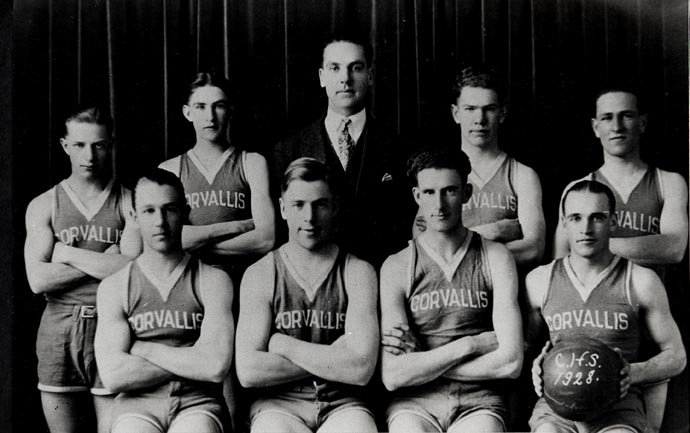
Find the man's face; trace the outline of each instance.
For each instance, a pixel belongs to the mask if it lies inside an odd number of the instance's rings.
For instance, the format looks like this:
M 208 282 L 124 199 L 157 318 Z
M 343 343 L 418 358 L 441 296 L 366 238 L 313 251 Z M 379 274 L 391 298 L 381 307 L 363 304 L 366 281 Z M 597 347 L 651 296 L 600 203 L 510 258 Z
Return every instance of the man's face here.
M 109 170 L 111 147 L 110 138 L 107 132 L 107 128 L 103 125 L 92 123 L 76 122 L 72 121 L 66 124 L 67 133 L 64 138 L 60 138 L 61 145 L 70 158 L 72 173 L 85 178 L 95 178 L 99 177 Z
M 456 123 L 460 125 L 463 143 L 482 147 L 496 143 L 499 124 L 503 121 L 504 115 L 504 111 L 501 105 L 496 91 L 490 89 L 478 87 L 463 87 L 456 103 L 451 105 L 452 115 Z
M 204 86 L 195 89 L 189 99 L 188 104 L 183 106 L 183 113 L 186 119 L 193 124 L 197 137 L 214 143 L 226 140 L 226 134 L 229 118 L 229 103 L 225 94 L 220 88 L 213 86 Z
M 413 195 L 426 221 L 428 230 L 440 232 L 449 232 L 455 230 L 462 222 L 462 206 L 471 195 L 471 188 L 470 184 L 464 185 L 460 176 L 456 170 L 443 168 L 429 168 L 421 171 L 417 174 L 417 186 L 413 188 Z
M 592 258 L 608 250 L 610 236 L 615 227 L 615 216 L 610 214 L 608 201 L 605 194 L 597 194 L 586 191 L 577 191 L 567 194 L 564 206 L 564 214 L 562 222 L 567 234 L 571 252 L 584 258 Z
M 143 179 L 136 187 L 136 197 L 135 220 L 140 229 L 144 244 L 153 250 L 163 253 L 172 253 L 181 250 L 181 233 L 188 211 L 184 197 L 180 197 L 174 188 L 169 185 L 162 185 Z
M 633 152 L 639 151 L 639 143 L 641 134 L 645 131 L 647 123 L 647 116 L 639 113 L 636 96 L 630 93 L 622 92 L 610 92 L 600 96 L 596 103 L 596 116 L 591 122 L 595 134 L 600 140 L 605 152 L 613 156 L 623 157 Z
M 326 46 L 323 52 L 323 61 L 322 66 L 319 70 L 320 87 L 325 88 L 328 99 L 329 108 L 339 114 L 346 116 L 355 114 L 363 109 L 365 104 L 369 86 L 373 83 L 373 74 L 371 66 L 367 64 L 363 47 L 349 42 L 333 42 Z
M 315 250 L 331 239 L 337 210 L 335 200 L 327 183 L 321 180 L 309 182 L 297 179 L 292 181 L 280 199 L 281 214 L 288 224 L 290 242 L 296 242 L 306 250 Z

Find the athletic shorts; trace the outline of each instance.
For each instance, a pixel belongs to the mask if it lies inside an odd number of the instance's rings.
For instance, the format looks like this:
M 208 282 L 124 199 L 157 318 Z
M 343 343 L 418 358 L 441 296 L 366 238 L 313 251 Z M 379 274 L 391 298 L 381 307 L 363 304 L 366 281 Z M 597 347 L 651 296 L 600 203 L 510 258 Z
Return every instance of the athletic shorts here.
M 258 417 L 269 414 L 281 414 L 295 419 L 307 426 L 310 430 L 315 431 L 331 416 L 345 411 L 356 410 L 368 414 L 374 424 L 374 417 L 361 398 L 345 391 L 337 390 L 333 384 L 312 381 L 303 383 L 288 390 L 274 394 L 268 398 L 257 398 L 250 407 L 250 418 L 252 426 Z
M 38 389 L 45 392 L 64 393 L 89 391 L 95 395 L 106 395 L 113 394 L 104 387 L 98 375 L 94 350 L 94 339 L 97 323 L 96 306 L 63 304 L 49 301 L 46 305 L 37 334 L 36 350 L 38 361 Z
M 502 424 L 505 431 L 505 423 L 508 414 L 506 398 L 501 390 L 503 381 L 479 383 L 475 382 L 463 382 L 444 379 L 439 379 L 424 385 L 409 387 L 395 391 L 386 412 L 388 426 L 399 415 L 405 413 L 411 414 L 421 417 L 435 426 L 438 431 L 447 431 L 457 422 L 470 416 L 480 414 L 493 416 Z
M 582 422 L 570 421 L 556 414 L 548 405 L 543 397 L 538 400 L 528 424 L 533 431 L 540 425 L 546 422 L 552 423 L 560 427 L 565 431 L 569 431 L 575 433 L 595 433 L 607 427 L 620 426 L 626 426 L 632 428 L 641 433 L 647 431 L 647 425 L 646 416 L 644 410 L 644 403 L 641 394 L 637 393 L 630 393 L 623 399 L 618 402 L 608 411 L 603 415 L 590 421 Z
M 204 383 L 181 380 L 172 380 L 162 385 L 135 392 L 122 392 L 115 398 L 112 411 L 112 430 L 116 427 L 117 423 L 126 418 L 131 417 L 146 421 L 162 432 L 166 432 L 175 421 L 189 415 L 198 414 L 206 415 L 215 422 L 220 432 L 224 432 L 224 426 L 229 424 L 229 416 L 223 399 L 221 386 L 217 384 Z

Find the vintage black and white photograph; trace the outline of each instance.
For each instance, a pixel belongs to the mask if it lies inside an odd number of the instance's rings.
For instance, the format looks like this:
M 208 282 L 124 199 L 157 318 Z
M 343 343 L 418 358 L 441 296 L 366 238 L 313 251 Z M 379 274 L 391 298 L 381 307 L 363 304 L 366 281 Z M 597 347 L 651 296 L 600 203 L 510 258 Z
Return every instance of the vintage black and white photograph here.
M 0 289 L 0 431 L 50 433 L 250 433 L 421 432 L 690 433 L 690 377 L 686 368 L 690 334 L 690 279 L 688 262 L 689 92 L 688 0 L 16 0 L 0 5 L 0 225 Z

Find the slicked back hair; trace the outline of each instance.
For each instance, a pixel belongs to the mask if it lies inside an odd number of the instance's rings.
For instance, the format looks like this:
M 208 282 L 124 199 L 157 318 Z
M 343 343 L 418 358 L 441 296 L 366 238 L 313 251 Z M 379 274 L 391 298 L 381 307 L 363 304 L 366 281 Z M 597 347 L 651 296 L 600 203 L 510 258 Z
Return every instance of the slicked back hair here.
M 565 203 L 568 196 L 571 192 L 589 192 L 595 194 L 602 194 L 606 196 L 608 202 L 610 215 L 613 215 L 616 208 L 616 199 L 611 189 L 603 183 L 593 180 L 581 180 L 572 185 L 565 193 L 561 202 L 561 211 L 564 217 L 565 215 Z

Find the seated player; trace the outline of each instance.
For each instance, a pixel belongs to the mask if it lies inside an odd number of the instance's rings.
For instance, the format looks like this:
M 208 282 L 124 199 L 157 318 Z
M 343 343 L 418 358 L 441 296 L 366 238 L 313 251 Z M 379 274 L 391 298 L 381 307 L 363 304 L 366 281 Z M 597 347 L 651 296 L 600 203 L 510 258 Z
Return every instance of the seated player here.
M 119 394 L 114 401 L 112 433 L 204 432 L 221 433 L 227 420 L 227 410 L 223 400 L 221 383 L 230 369 L 233 345 L 232 284 L 227 274 L 190 257 L 182 249 L 181 232 L 188 213 L 182 186 L 178 178 L 163 170 L 158 169 L 140 179 L 134 191 L 135 222 L 140 229 L 144 243 L 144 253 L 122 270 L 103 281 L 99 287 L 97 303 L 100 319 L 95 341 L 96 357 L 105 385 Z
M 332 432 L 377 432 L 372 414 L 363 403 L 362 394 L 376 367 L 378 334 L 376 273 L 371 265 L 345 252 L 332 240 L 337 204 L 332 175 L 325 164 L 310 158 L 300 158 L 288 166 L 282 182 L 280 204 L 282 217 L 288 222 L 289 241 L 263 258 L 247 270 L 242 282 L 237 339 L 237 371 L 240 384 L 251 389 L 256 397 L 250 408 L 251 431 Z
M 504 387 L 497 379 L 516 378 L 521 370 L 523 349 L 521 320 L 517 300 L 517 281 L 514 258 L 505 246 L 485 239 L 464 227 L 462 221 L 462 206 L 471 195 L 471 187 L 466 180 L 471 168 L 467 156 L 457 148 L 443 151 L 421 152 L 410 159 L 409 174 L 416 184 L 413 194 L 427 223 L 427 229 L 405 249 L 387 259 L 381 271 L 382 380 L 385 386 L 393 393 L 387 411 L 390 432 L 447 431 L 504 431 L 507 414 Z
M 93 352 L 93 342 L 97 319 L 96 292 L 100 280 L 122 268 L 140 252 L 139 237 L 130 221 L 131 193 L 113 179 L 111 167 L 112 149 L 112 120 L 106 109 L 96 106 L 83 106 L 75 110 L 65 121 L 65 134 L 60 143 L 71 162 L 71 175 L 32 201 L 26 211 L 26 239 L 24 255 L 28 281 L 33 292 L 45 295 L 46 305 L 37 336 L 38 378 L 43 410 L 50 431 L 63 433 L 92 431 L 93 414 L 97 419 L 99 432 L 104 433 L 109 429 L 110 394 L 99 379 Z
M 620 383 L 620 400 L 603 415 L 587 422 L 570 421 L 555 414 L 542 398 L 538 401 L 530 420 L 530 427 L 536 432 L 595 432 L 599 431 L 644 432 L 648 428 L 641 386 L 665 380 L 680 373 L 686 362 L 685 351 L 678 328 L 670 313 L 665 289 L 658 276 L 652 271 L 614 254 L 609 250 L 609 240 L 617 227 L 614 195 L 608 187 L 596 181 L 584 180 L 573 184 L 565 193 L 561 204 L 562 224 L 568 239 L 570 255 L 531 271 L 526 281 L 530 305 L 529 340 L 533 343 L 546 322 L 550 341 L 581 335 L 597 339 L 618 351 L 624 360 Z M 640 329 L 643 325 L 647 327 L 652 338 L 659 347 L 661 353 L 643 362 L 639 358 Z M 547 347 L 533 363 L 533 379 L 538 396 L 542 393 L 542 377 L 541 364 Z M 597 319 L 604 316 L 617 318 L 609 323 Z

